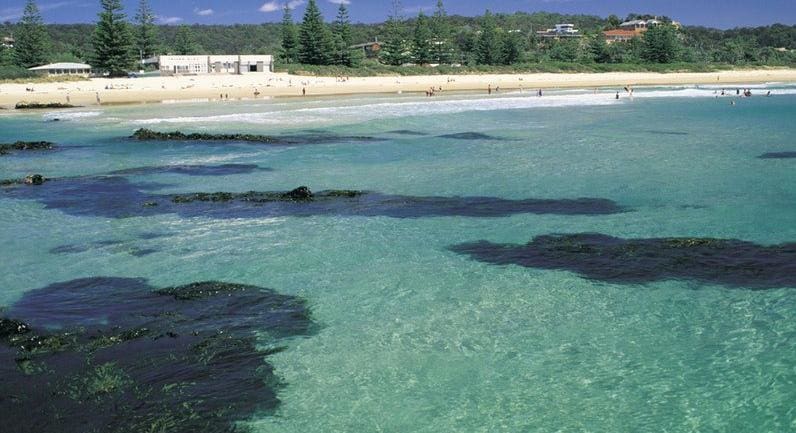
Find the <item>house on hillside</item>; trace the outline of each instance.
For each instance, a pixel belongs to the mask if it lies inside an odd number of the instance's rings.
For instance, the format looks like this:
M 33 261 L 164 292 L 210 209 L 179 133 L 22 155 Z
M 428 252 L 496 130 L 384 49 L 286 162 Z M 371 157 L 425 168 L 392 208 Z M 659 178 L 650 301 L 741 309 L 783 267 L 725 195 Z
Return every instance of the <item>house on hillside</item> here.
M 380 50 L 381 52 L 382 46 L 379 41 L 377 37 L 373 42 L 369 42 L 361 44 L 351 45 L 353 46 L 348 47 L 353 50 L 362 50 L 366 58 L 374 58 L 378 57 Z
M 30 71 L 41 73 L 50 76 L 60 76 L 67 75 L 88 77 L 91 73 L 91 66 L 87 64 L 75 63 L 68 63 L 65 62 L 61 63 L 56 63 L 29 68 Z
M 162 75 L 194 75 L 217 74 L 233 74 L 268 73 L 273 72 L 274 67 L 273 56 L 269 55 L 165 55 L 157 57 L 157 65 Z
M 4 36 L 0 42 L 0 46 L 4 48 L 14 48 L 15 43 L 15 39 L 14 38 L 10 36 L 6 36 L 5 38 Z
M 575 24 L 556 24 L 554 28 L 548 29 L 544 31 L 537 31 L 536 33 L 538 37 L 545 38 L 555 39 L 562 38 L 578 38 L 582 36 L 579 30 L 575 28 Z
M 617 42 L 626 42 L 641 35 L 641 33 L 634 30 L 618 29 L 611 30 L 603 31 L 603 35 L 607 43 L 609 44 Z
M 650 28 L 663 24 L 663 22 L 655 19 L 651 19 L 649 20 L 633 20 L 624 22 L 620 24 L 619 28 L 623 30 L 631 30 L 640 33 L 646 32 Z

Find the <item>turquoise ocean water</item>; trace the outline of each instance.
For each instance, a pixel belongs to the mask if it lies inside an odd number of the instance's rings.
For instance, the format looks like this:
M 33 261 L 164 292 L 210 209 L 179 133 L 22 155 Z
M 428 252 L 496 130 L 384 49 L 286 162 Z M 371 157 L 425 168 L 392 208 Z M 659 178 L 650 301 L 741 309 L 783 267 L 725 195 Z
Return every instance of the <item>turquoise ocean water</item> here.
M 452 245 L 477 241 L 523 244 L 540 235 L 594 232 L 622 238 L 701 237 L 742 240 L 766 246 L 796 242 L 796 159 L 759 159 L 762 153 L 796 151 L 796 87 L 770 84 L 773 96 L 737 100 L 714 97 L 714 88 L 638 88 L 635 98 L 615 101 L 611 90 L 548 92 L 542 99 L 528 93 L 446 95 L 431 99 L 411 95 L 138 105 L 23 114 L 0 113 L 0 142 L 47 139 L 61 145 L 57 151 L 0 157 L 0 180 L 38 173 L 53 177 L 97 175 L 130 168 L 175 165 L 253 164 L 270 169 L 222 176 L 188 176 L 178 173 L 128 174 L 129 181 L 161 183 L 157 193 L 282 191 L 305 185 L 313 190 L 354 189 L 404 196 L 484 196 L 511 199 L 605 198 L 625 207 L 625 212 L 603 215 L 518 214 L 504 217 L 435 216 L 412 218 L 337 215 L 218 218 L 169 214 L 123 218 L 73 214 L 0 191 L 0 305 L 11 305 L 29 291 L 52 283 L 93 276 L 141 277 L 158 287 L 210 280 L 253 284 L 306 299 L 319 332 L 283 342 L 288 349 L 268 358 L 283 382 L 278 410 L 242 421 L 256 432 L 782 432 L 796 431 L 796 286 L 758 290 L 680 278 L 632 284 L 590 280 L 574 272 L 487 264 L 449 250 Z M 342 140 L 289 146 L 268 146 L 239 143 L 136 142 L 125 138 L 140 127 L 191 132 L 371 136 L 380 141 Z

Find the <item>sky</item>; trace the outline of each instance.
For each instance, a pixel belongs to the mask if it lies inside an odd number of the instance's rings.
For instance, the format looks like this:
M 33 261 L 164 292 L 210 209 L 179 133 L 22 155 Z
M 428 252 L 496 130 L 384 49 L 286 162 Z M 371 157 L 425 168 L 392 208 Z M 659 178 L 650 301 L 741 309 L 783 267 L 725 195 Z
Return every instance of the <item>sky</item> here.
M 529 12 L 542 11 L 599 15 L 604 17 L 613 14 L 623 17 L 632 12 L 666 15 L 687 25 L 701 25 L 719 28 L 766 25 L 776 23 L 796 25 L 796 0 L 446 0 L 445 5 L 448 13 L 469 16 L 480 15 L 487 9 L 497 12 L 511 13 L 517 11 Z M 225 24 L 275 22 L 281 19 L 281 7 L 288 2 L 295 8 L 295 18 L 299 20 L 307 0 L 149 0 L 150 4 L 156 13 L 160 24 Z M 99 0 L 38 0 L 37 2 L 46 23 L 86 23 L 95 21 L 99 6 Z M 369 23 L 385 21 L 392 0 L 317 0 L 327 20 L 332 20 L 341 1 L 347 4 L 353 21 Z M 21 15 L 26 0 L 1 0 L 0 5 L 0 22 L 17 21 Z M 437 0 L 401 0 L 405 16 L 415 15 L 421 10 L 432 12 Z M 129 17 L 133 17 L 139 0 L 123 0 Z

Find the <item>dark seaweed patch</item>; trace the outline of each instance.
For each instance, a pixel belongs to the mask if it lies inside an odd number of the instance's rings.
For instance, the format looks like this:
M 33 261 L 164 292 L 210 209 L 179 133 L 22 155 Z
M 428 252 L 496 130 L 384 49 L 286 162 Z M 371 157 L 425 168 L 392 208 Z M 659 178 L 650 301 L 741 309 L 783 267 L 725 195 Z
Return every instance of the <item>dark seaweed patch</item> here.
M 52 254 L 71 254 L 80 253 L 96 249 L 100 249 L 105 247 L 119 245 L 125 242 L 121 240 L 108 240 L 104 241 L 100 241 L 81 244 L 69 244 L 63 245 L 53 248 L 49 251 Z
M 111 278 L 91 278 L 55 284 L 28 293 L 7 311 L 8 317 L 24 318 L 25 322 L 0 318 L 0 415 L 4 431 L 16 433 L 59 431 L 64 433 L 165 431 L 180 433 L 237 431 L 234 422 L 250 418 L 256 411 L 273 409 L 280 403 L 276 395 L 281 382 L 264 358 L 280 350 L 278 344 L 282 338 L 311 334 L 312 325 L 307 308 L 301 299 L 253 286 L 213 282 L 207 282 L 156 290 L 141 279 Z M 273 349 L 260 350 L 257 345 L 265 345 Z
M 421 132 L 409 130 L 391 130 L 393 131 L 389 131 L 386 133 L 392 134 L 410 136 L 427 136 L 428 134 Z
M 370 136 L 349 136 L 326 133 L 312 133 L 272 136 L 249 134 L 221 134 L 199 133 L 184 133 L 180 131 L 160 132 L 142 128 L 136 131 L 130 138 L 141 141 L 170 141 L 193 142 L 204 142 L 208 143 L 217 142 L 223 143 L 236 142 L 244 142 L 277 146 L 288 146 L 337 143 L 348 142 L 374 142 L 383 141 L 383 139 Z
M 796 158 L 796 151 L 788 151 L 784 152 L 773 152 L 762 154 L 757 158 L 764 159 L 785 159 Z
M 460 140 L 503 140 L 502 138 L 496 137 L 481 133 L 473 132 L 466 132 L 462 133 L 456 133 L 452 134 L 440 135 L 439 138 L 455 139 Z
M 155 232 L 144 232 L 146 233 L 142 233 L 137 236 L 139 239 L 146 240 L 151 240 L 161 238 L 174 236 L 174 233 L 170 233 L 164 232 L 165 233 Z
M 680 131 L 658 130 L 645 130 L 644 132 L 651 134 L 660 135 L 665 135 L 682 136 L 689 135 L 689 133 Z
M 220 165 L 181 165 L 159 166 L 141 167 L 118 170 L 108 173 L 110 175 L 144 175 L 168 173 L 192 176 L 220 176 L 252 173 L 256 171 L 272 171 L 268 168 L 260 168 L 259 166 L 251 164 L 224 164 Z
M 313 193 L 305 187 L 285 192 L 260 192 L 230 193 L 226 192 L 167 195 L 151 194 L 143 190 L 154 186 L 143 184 L 134 184 L 121 177 L 98 177 L 92 178 L 59 179 L 38 187 L 16 188 L 6 191 L 11 197 L 38 200 L 48 208 L 57 209 L 69 214 L 120 218 L 174 213 L 186 217 L 203 216 L 213 218 L 246 218 L 325 215 L 408 218 L 459 216 L 470 217 L 502 217 L 518 214 L 602 215 L 623 212 L 622 208 L 611 200 L 596 198 L 562 199 L 523 199 L 515 200 L 492 197 L 425 197 L 390 195 L 364 191 L 332 190 Z
M 685 238 L 622 239 L 600 234 L 583 234 L 538 236 L 525 245 L 497 244 L 484 241 L 453 246 L 452 251 L 467 255 L 476 260 L 497 265 L 518 265 L 532 268 L 569 270 L 590 279 L 623 284 L 637 284 L 663 280 L 684 279 L 733 287 L 757 289 L 796 287 L 796 243 L 766 246 L 738 240 Z

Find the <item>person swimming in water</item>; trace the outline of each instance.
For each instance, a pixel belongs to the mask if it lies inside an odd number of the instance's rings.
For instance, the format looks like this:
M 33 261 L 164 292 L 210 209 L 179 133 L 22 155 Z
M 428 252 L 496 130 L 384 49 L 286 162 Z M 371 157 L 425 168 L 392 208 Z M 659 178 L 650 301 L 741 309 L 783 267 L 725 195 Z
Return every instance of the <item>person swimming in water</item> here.
M 619 92 L 616 92 L 615 99 L 618 100 L 620 99 Z

